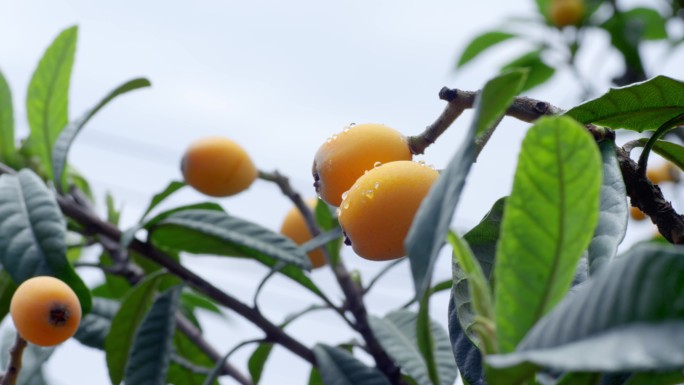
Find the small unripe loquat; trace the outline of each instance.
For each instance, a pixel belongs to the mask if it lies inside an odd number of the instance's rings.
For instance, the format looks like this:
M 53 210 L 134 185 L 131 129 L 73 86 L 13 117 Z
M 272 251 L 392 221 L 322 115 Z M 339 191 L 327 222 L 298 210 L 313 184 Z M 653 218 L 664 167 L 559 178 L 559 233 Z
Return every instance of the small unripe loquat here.
M 419 206 L 438 177 L 438 172 L 422 163 L 410 161 L 395 161 L 375 167 L 360 177 L 345 195 L 339 210 L 338 219 L 353 249 L 359 256 L 371 260 L 387 260 L 398 259 L 406 254 L 404 242 Z
M 280 233 L 293 240 L 296 244 L 300 245 L 312 239 L 312 235 L 307 226 L 304 218 L 299 209 L 295 206 L 289 210 L 284 219 L 280 229 Z M 326 260 L 322 250 L 318 248 L 308 253 L 309 258 L 313 268 L 317 268 L 326 264 Z M 315 198 L 311 198 L 306 203 L 313 211 L 319 201 Z
M 10 313 L 17 331 L 22 338 L 36 345 L 47 347 L 62 343 L 75 334 L 81 319 L 81 307 L 77 296 L 69 286 L 57 278 L 46 276 L 40 276 L 28 279 L 19 286 L 12 297 L 10 305 Z
M 630 208 L 630 215 L 634 220 L 639 221 L 646 219 L 646 215 L 639 208 L 632 206 Z
M 222 197 L 234 195 L 247 189 L 256 179 L 258 172 L 250 157 L 244 149 L 233 141 L 222 137 L 208 137 L 197 141 L 190 145 L 182 158 L 181 169 L 186 183 L 198 191 L 209 196 Z
M 359 177 L 363 175 L 365 171 L 372 169 L 377 162 L 384 163 L 401 160 L 411 160 L 412 156 L 406 137 L 397 131 L 387 126 L 379 124 L 361 124 L 346 128 L 340 133 L 329 138 L 318 150 L 314 158 L 313 168 L 314 184 L 321 199 L 334 206 L 339 206 L 342 200 L 341 195 L 350 188 Z
M 664 182 L 678 182 L 680 178 L 680 172 L 679 168 L 670 162 L 666 162 L 660 166 L 652 168 L 647 168 L 647 178 L 654 184 L 660 184 Z
M 560 28 L 580 24 L 585 14 L 585 7 L 584 0 L 552 0 L 550 7 L 550 18 L 554 25 Z

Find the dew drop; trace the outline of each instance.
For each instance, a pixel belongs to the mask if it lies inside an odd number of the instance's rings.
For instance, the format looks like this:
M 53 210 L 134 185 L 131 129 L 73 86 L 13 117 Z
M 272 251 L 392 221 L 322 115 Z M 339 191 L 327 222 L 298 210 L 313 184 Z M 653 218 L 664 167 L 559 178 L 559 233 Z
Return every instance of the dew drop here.
M 382 163 L 378 161 L 374 163 L 373 167 L 376 168 L 381 166 L 382 164 Z
M 342 200 L 345 200 L 347 198 L 348 194 L 349 191 L 344 191 L 346 192 L 343 192 L 341 196 Z
M 364 192 L 364 196 L 369 199 L 372 199 L 374 195 L 374 191 L 373 189 L 369 189 Z
M 374 185 L 374 188 L 377 189 L 378 189 L 380 185 L 379 181 L 376 181 Z
M 419 162 L 418 160 L 418 164 L 423 167 L 426 166 L 426 162 L 424 160 L 420 160 Z
M 345 210 L 349 208 L 350 204 L 350 202 L 349 201 L 345 201 L 343 204 L 343 209 L 345 209 Z
M 347 127 L 344 127 L 342 133 L 346 133 L 350 131 L 350 127 L 349 126 L 345 126 Z
M 333 135 L 332 138 L 332 140 L 335 140 L 339 137 L 337 135 Z
M 327 143 L 331 143 L 332 142 L 332 138 L 328 137 L 326 140 Z
M 342 211 L 339 207 L 336 209 L 336 213 L 337 217 L 340 217 L 342 215 Z

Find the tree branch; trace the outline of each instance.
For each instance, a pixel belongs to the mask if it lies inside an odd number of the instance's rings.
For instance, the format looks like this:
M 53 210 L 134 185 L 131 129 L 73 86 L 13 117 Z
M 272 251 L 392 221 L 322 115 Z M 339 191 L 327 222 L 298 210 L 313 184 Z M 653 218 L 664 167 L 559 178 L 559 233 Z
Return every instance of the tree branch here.
M 626 189 L 632 205 L 638 208 L 651 218 L 652 222 L 657 226 L 660 233 L 670 242 L 676 244 L 684 244 L 684 217 L 676 212 L 672 206 L 664 197 L 659 187 L 637 172 L 638 166 L 629 156 L 629 152 L 618 148 L 617 155 Z M 448 102 L 447 106 L 440 117 L 422 133 L 409 139 L 411 144 L 411 149 L 414 154 L 420 154 L 441 135 L 456 118 L 466 109 L 473 108 L 477 92 L 449 89 L 445 87 L 439 93 L 440 98 Z M 507 110 L 505 115 L 530 123 L 545 115 L 555 115 L 562 114 L 564 110 L 547 102 L 525 97 L 517 97 Z M 615 140 L 615 133 L 611 130 L 589 124 L 585 126 L 593 136 L 596 141 L 609 140 Z
M 399 367 L 394 362 L 380 345 L 370 327 L 368 320 L 368 315 L 363 300 L 363 293 L 353 281 L 343 261 L 339 260 L 333 268 L 334 274 L 345 296 L 347 307 L 354 316 L 355 321 L 354 328 L 362 337 L 366 344 L 369 354 L 374 358 L 377 368 L 385 374 L 392 384 L 404 384 Z M 271 173 L 260 172 L 259 177 L 274 183 L 280 188 L 281 192 L 293 202 L 304 218 L 311 235 L 315 237 L 321 233 L 320 229 L 316 223 L 313 213 L 306 204 L 299 193 L 292 188 L 287 177 L 276 171 Z M 327 261 L 330 262 L 330 257 L 326 248 L 321 248 Z
M 19 374 L 22 367 L 22 358 L 24 350 L 27 345 L 27 341 L 25 340 L 17 333 L 14 345 L 10 349 L 10 358 L 7 369 L 2 378 L 1 385 L 16 385 Z

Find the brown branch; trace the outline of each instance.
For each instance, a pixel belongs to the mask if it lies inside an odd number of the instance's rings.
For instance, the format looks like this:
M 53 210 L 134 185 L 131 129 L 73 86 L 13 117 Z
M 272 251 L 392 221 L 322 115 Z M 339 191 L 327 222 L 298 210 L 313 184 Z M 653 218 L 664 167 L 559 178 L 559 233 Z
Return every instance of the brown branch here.
M 312 364 L 316 362 L 312 351 L 265 318 L 261 313 L 236 299 L 202 278 L 151 245 L 134 239 L 129 246 L 130 250 L 134 251 L 164 267 L 171 273 L 182 279 L 185 283 L 216 301 L 220 304 L 234 311 L 244 317 L 264 331 L 268 339 L 283 346 Z M 97 217 L 93 212 L 85 210 L 71 199 L 57 195 L 57 201 L 63 213 L 97 234 L 111 239 L 116 242 L 120 241 L 122 233 L 117 227 Z
M 670 242 L 676 244 L 684 244 L 684 217 L 676 212 L 670 203 L 664 197 L 659 187 L 637 172 L 638 166 L 629 156 L 629 152 L 624 149 L 618 149 L 617 154 L 627 193 L 633 206 L 638 208 L 651 218 L 652 222 L 657 226 L 660 233 Z M 409 138 L 413 154 L 420 154 L 442 134 L 465 109 L 473 108 L 477 92 L 445 88 L 440 91 L 440 98 L 448 102 L 447 106 L 440 117 L 420 134 Z M 555 115 L 562 114 L 564 110 L 546 102 L 526 97 L 517 97 L 507 110 L 505 115 L 530 123 L 545 115 Z M 593 136 L 596 141 L 615 139 L 615 133 L 608 129 L 589 124 L 585 126 Z
M 27 341 L 25 340 L 17 333 L 15 340 L 15 344 L 10 348 L 10 360 L 8 364 L 8 367 L 2 379 L 1 385 L 16 385 L 19 374 L 22 367 L 22 358 L 24 349 L 27 345 Z
M 353 281 L 343 261 L 339 260 L 333 268 L 334 275 L 345 296 L 347 307 L 354 317 L 355 322 L 354 328 L 364 339 L 368 353 L 374 358 L 377 368 L 394 384 L 405 384 L 401 376 L 400 368 L 394 362 L 380 345 L 370 327 L 366 308 L 363 301 L 363 292 Z M 292 188 L 287 177 L 276 171 L 271 173 L 259 172 L 259 178 L 275 183 L 280 188 L 281 192 L 293 202 L 303 216 L 313 238 L 321 233 L 312 211 L 306 204 L 299 193 Z M 326 248 L 321 248 L 327 261 L 330 262 L 330 256 Z

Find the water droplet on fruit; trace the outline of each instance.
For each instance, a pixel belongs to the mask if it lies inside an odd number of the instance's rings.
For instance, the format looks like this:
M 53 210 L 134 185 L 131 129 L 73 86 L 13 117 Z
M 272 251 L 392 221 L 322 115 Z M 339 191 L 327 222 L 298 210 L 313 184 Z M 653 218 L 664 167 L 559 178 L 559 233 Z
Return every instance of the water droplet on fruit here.
M 372 199 L 374 195 L 374 191 L 373 189 L 369 189 L 364 192 L 364 196 L 369 199 Z
M 332 142 L 332 138 L 328 137 L 326 140 L 327 143 L 331 143 Z
M 349 191 L 346 191 L 342 193 L 341 198 L 343 200 L 345 200 L 347 198 L 348 194 Z
M 350 131 L 350 127 L 349 126 L 345 126 L 347 127 L 344 127 L 342 133 L 346 133 Z
M 376 168 L 381 166 L 382 164 L 382 163 L 378 161 L 374 163 L 373 167 Z
M 342 215 L 342 210 L 338 207 L 336 210 L 336 216 L 339 217 Z
M 332 138 L 332 140 L 336 140 L 338 136 L 337 135 L 333 135 Z
M 420 160 L 419 162 L 418 160 L 418 164 L 423 167 L 426 166 L 426 162 L 424 160 Z
M 343 209 L 345 209 L 345 210 L 349 208 L 350 204 L 351 203 L 347 200 L 348 201 L 344 201 L 343 205 Z
M 374 188 L 377 189 L 379 188 L 380 184 L 377 180 L 374 185 Z

